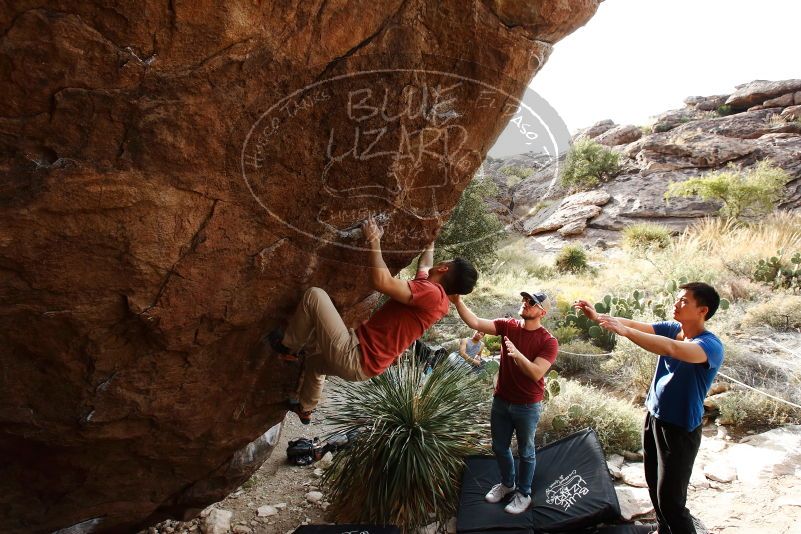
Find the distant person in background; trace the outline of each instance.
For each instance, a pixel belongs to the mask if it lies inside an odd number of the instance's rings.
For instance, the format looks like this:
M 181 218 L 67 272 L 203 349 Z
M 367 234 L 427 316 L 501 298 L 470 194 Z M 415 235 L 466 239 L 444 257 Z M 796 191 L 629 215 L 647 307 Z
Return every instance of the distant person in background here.
M 543 293 L 533 292 L 521 292 L 522 302 L 518 312 L 521 319 L 501 318 L 493 320 L 478 318 L 464 303 L 458 295 L 449 296 L 461 318 L 468 326 L 486 334 L 502 336 L 500 366 L 491 411 L 491 425 L 492 445 L 501 475 L 501 481 L 490 489 L 484 498 L 491 503 L 497 503 L 513 493 L 511 500 L 503 509 L 509 514 L 522 514 L 531 504 L 531 492 L 536 462 L 535 453 L 535 434 L 542 410 L 545 383 L 544 376 L 556 358 L 558 350 L 558 341 L 540 324 L 550 306 L 548 297 Z M 519 469 L 516 475 L 514 460 L 510 446 L 513 434 L 516 434 L 519 454 Z
M 673 321 L 646 323 L 597 313 L 593 306 L 585 300 L 579 300 L 573 305 L 602 327 L 627 338 L 644 349 L 659 355 L 656 369 L 646 400 L 647 413 L 643 433 L 644 469 L 651 500 L 656 512 L 659 534 L 685 534 L 706 533 L 706 529 L 686 508 L 687 489 L 702 435 L 703 401 L 723 361 L 724 349 L 720 339 L 705 328 L 705 322 L 713 316 L 720 304 L 720 297 L 714 288 L 702 282 L 683 284 L 674 306 Z
M 479 371 L 484 363 L 481 357 L 481 353 L 485 345 L 483 341 L 484 333 L 477 330 L 475 330 L 472 337 L 461 339 L 458 351 L 454 352 L 449 355 L 449 359 L 455 362 L 463 361 L 470 365 L 474 371 Z

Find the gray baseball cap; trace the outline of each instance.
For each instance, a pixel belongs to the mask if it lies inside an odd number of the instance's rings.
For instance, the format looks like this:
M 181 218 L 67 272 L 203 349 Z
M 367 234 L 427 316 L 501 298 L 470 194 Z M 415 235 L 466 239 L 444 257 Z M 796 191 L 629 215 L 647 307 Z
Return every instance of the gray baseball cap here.
M 540 305 L 547 311 L 550 307 L 550 302 L 547 296 L 544 292 L 526 292 L 524 291 L 519 293 L 521 296 L 526 298 L 530 301 Z

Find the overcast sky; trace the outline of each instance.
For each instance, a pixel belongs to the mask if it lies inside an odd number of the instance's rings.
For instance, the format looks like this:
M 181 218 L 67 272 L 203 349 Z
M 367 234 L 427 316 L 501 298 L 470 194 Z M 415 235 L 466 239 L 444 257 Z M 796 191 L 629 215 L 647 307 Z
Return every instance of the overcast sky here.
M 801 77 L 801 39 L 798 34 L 801 21 L 801 0 L 763 0 L 755 3 L 738 0 L 606 0 L 587 24 L 556 44 L 548 62 L 532 81 L 531 88 L 551 104 L 572 132 L 608 117 L 621 124 L 647 124 L 650 116 L 683 106 L 683 98 L 691 96 L 733 93 L 735 85 L 758 79 L 778 80 Z

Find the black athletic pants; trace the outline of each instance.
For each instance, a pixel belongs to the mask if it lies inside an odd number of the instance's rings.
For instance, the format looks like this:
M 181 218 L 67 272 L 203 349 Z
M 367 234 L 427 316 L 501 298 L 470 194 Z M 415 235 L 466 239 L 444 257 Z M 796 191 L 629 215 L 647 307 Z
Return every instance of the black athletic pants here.
M 687 490 L 694 462 L 700 445 L 702 433 L 701 426 L 690 432 L 681 427 L 661 421 L 648 413 L 645 420 L 643 435 L 644 463 L 645 475 L 651 499 L 656 512 L 659 534 L 695 534 L 692 518 L 686 506 Z

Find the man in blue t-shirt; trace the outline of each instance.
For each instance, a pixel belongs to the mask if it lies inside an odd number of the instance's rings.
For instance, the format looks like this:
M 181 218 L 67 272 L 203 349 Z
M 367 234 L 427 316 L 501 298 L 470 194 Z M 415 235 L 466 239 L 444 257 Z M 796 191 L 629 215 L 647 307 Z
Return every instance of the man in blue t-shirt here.
M 723 346 L 718 337 L 705 329 L 705 321 L 713 316 L 719 305 L 720 297 L 713 287 L 701 282 L 683 284 L 674 306 L 674 321 L 659 322 L 651 324 L 600 314 L 586 301 L 580 300 L 573 305 L 584 312 L 587 317 L 609 330 L 627 338 L 644 349 L 659 355 L 657 366 L 646 400 L 647 413 L 643 433 L 644 467 L 650 496 L 656 512 L 659 534 L 692 534 L 705 531 L 698 520 L 690 515 L 686 507 L 687 489 L 701 439 L 701 426 L 704 399 L 723 361 Z

